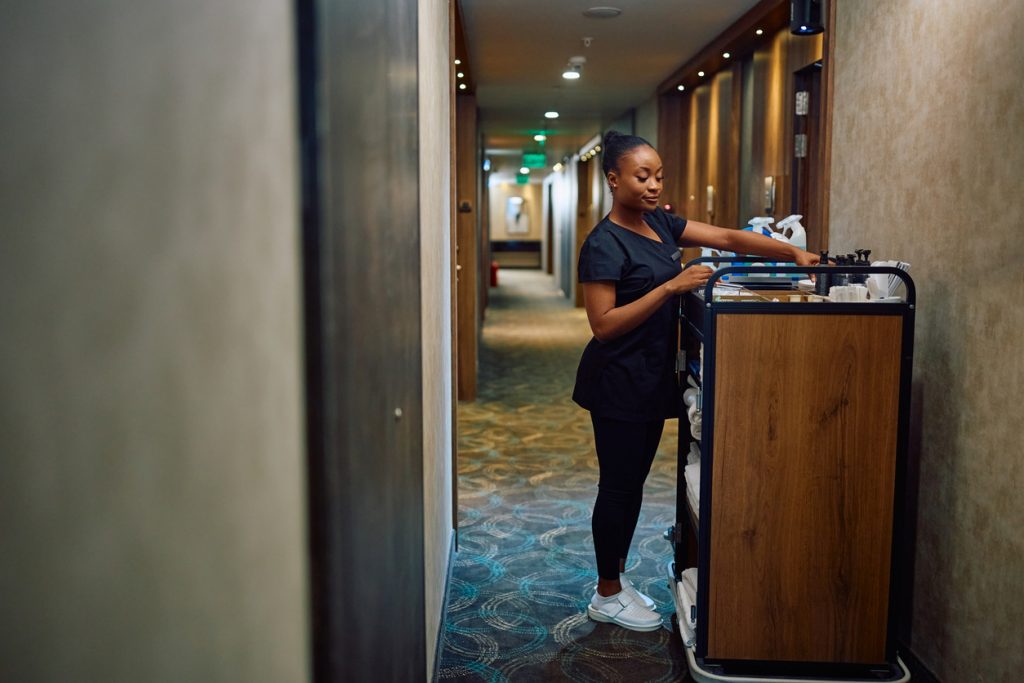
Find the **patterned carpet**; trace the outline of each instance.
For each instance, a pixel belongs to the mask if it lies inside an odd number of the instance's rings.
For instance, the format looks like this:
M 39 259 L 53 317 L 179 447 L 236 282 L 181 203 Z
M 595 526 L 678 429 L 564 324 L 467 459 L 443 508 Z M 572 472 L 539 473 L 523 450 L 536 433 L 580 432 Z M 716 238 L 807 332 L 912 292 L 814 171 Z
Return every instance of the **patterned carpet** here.
M 662 534 L 674 518 L 676 423 L 670 420 L 646 486 L 644 504 L 626 572 L 637 586 L 657 601 L 666 626 L 659 631 L 644 634 L 590 621 L 584 612 L 596 581 L 590 520 L 598 476 L 589 416 L 570 399 L 577 361 L 590 335 L 584 310 L 573 308 L 554 287 L 553 280 L 537 271 L 502 270 L 499 288 L 493 288 L 480 348 L 479 400 L 459 406 L 459 549 L 453 570 L 439 669 L 439 680 L 474 681 L 686 681 L 685 655 L 679 638 L 669 630 L 672 610 L 665 569 L 672 553 Z

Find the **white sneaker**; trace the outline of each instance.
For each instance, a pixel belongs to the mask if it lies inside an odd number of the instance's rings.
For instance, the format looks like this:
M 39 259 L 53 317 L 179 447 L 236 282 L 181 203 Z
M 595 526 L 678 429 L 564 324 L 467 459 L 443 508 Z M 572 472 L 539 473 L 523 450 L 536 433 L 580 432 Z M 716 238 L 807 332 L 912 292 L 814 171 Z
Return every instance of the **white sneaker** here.
M 636 589 L 632 584 L 627 577 L 621 574 L 619 578 L 623 593 L 624 592 L 635 600 L 639 602 L 645 607 L 650 610 L 654 610 L 656 605 L 654 601 L 648 596 Z
M 644 605 L 622 591 L 612 596 L 603 597 L 595 593 L 588 607 L 588 616 L 595 621 L 616 624 L 630 630 L 645 632 L 659 630 L 662 625 L 661 615 L 643 606 Z

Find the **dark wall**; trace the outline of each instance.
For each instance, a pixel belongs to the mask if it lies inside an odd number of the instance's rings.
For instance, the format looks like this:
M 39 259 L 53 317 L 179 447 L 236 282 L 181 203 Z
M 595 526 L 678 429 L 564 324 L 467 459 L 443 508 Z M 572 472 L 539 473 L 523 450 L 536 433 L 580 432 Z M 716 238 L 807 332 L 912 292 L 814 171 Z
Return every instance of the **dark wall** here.
M 425 661 L 422 400 L 418 176 L 417 5 L 399 0 L 310 0 L 315 30 L 300 31 L 300 64 L 306 85 L 303 100 L 306 145 L 307 211 L 305 234 L 310 423 L 311 544 L 314 562 L 313 604 L 315 680 L 394 681 L 422 680 Z

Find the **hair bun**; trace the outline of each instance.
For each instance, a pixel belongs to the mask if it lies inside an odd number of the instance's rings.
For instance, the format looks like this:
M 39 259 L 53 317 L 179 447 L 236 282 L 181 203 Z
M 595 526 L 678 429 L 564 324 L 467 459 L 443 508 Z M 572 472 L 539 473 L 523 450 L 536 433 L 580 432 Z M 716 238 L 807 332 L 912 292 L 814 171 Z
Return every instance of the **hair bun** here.
M 618 131 L 614 130 L 610 130 L 605 133 L 604 138 L 604 143 L 606 147 L 609 144 L 614 142 L 615 139 L 623 137 L 623 134 Z

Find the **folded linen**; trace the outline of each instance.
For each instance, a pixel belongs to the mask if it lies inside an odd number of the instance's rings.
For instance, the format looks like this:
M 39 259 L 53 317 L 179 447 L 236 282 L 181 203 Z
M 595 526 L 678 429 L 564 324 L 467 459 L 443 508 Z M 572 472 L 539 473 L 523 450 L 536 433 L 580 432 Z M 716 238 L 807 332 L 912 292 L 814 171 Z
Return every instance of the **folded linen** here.
M 697 463 L 689 464 L 684 468 L 684 477 L 686 485 L 687 497 L 688 501 L 695 516 L 699 515 L 700 479 L 700 463 L 698 459 Z
M 694 647 L 696 640 L 696 602 L 698 578 L 696 568 L 689 568 L 682 573 L 680 582 L 676 585 L 683 618 L 679 620 L 679 626 L 685 647 Z

